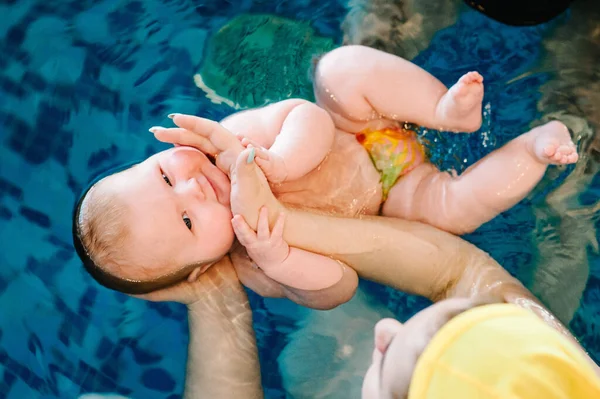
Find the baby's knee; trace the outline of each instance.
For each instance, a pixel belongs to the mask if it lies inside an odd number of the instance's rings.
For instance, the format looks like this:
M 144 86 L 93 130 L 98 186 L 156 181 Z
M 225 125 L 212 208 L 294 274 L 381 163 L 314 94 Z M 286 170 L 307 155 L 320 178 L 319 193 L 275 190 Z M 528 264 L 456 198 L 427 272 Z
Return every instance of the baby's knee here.
M 346 80 L 350 75 L 354 78 L 360 77 L 357 71 L 360 70 L 361 60 L 364 61 L 372 56 L 371 52 L 376 51 L 367 47 L 358 45 L 349 45 L 340 47 L 329 52 L 319 59 L 314 70 L 314 74 L 315 84 L 319 86 L 337 86 L 335 85 L 345 86 L 353 82 Z

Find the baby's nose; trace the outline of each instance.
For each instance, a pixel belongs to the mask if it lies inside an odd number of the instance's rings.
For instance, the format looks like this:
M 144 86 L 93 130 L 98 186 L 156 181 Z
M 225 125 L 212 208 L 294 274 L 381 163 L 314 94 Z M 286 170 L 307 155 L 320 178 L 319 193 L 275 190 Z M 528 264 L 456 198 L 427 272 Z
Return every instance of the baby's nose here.
M 178 191 L 184 196 L 188 198 L 203 201 L 205 198 L 200 185 L 195 178 L 191 178 L 181 183 Z

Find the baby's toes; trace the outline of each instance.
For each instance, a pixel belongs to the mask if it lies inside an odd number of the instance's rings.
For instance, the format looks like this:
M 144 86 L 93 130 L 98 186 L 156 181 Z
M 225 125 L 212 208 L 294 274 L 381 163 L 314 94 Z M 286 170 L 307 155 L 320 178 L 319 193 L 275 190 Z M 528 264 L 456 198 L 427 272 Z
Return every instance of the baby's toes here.
M 256 149 L 256 154 L 257 158 L 269 161 L 271 158 L 268 151 L 265 149 L 261 147 L 255 147 Z
M 573 153 L 568 156 L 568 158 L 567 163 L 569 164 L 576 163 L 578 161 L 579 157 L 578 153 L 576 152 Z
M 473 72 L 469 72 L 462 76 L 459 80 L 462 83 L 468 84 L 471 83 L 479 83 L 483 82 L 483 77 L 478 72 L 472 71 Z
M 577 155 L 576 151 L 575 153 L 573 147 L 569 145 L 562 145 L 557 148 L 555 155 L 553 157 L 554 160 L 559 163 L 564 164 L 572 163 L 573 155 Z
M 558 161 L 560 157 L 560 155 L 557 150 L 558 146 L 555 144 L 549 144 L 544 147 L 544 154 L 546 157 L 554 159 Z M 558 159 L 555 158 L 558 157 Z
M 562 155 L 561 162 L 561 163 L 566 164 L 571 164 L 577 162 L 579 158 L 579 156 L 574 145 L 566 145 L 560 148 L 560 150 Z
M 552 157 L 555 162 L 563 164 L 567 163 L 568 157 L 565 153 L 559 150 L 557 150 L 556 154 Z

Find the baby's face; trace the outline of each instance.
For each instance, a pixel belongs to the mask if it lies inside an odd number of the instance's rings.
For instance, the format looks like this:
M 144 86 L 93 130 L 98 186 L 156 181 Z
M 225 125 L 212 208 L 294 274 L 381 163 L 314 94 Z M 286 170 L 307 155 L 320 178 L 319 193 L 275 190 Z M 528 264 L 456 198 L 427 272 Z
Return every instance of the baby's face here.
M 142 265 L 131 270 L 124 270 L 120 273 L 122 277 L 136 279 L 158 277 L 174 271 L 187 264 L 217 260 L 227 253 L 233 242 L 234 235 L 231 225 L 231 213 L 229 204 L 230 184 L 228 177 L 209 161 L 203 153 L 190 147 L 175 147 L 152 156 L 141 163 L 125 171 L 109 177 L 103 185 L 125 203 L 127 210 L 128 226 L 131 233 L 125 246 L 131 250 L 127 255 L 134 265 Z

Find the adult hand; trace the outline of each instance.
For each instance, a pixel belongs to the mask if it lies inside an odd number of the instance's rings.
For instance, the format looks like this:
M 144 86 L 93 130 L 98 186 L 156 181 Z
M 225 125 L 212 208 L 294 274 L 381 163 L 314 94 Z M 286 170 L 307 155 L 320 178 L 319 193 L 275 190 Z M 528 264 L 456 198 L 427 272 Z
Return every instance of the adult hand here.
M 285 207 L 276 199 L 264 174 L 255 162 L 253 149 L 246 149 L 240 153 L 232 169 L 231 178 L 231 193 L 230 202 L 233 215 L 238 215 L 242 217 L 251 229 L 257 230 L 260 208 L 267 208 L 268 214 L 269 226 L 273 226 L 282 213 L 286 211 Z
M 176 145 L 182 145 L 194 147 L 207 154 L 215 157 L 217 167 L 229 175 L 232 167 L 240 153 L 244 148 L 239 139 L 231 132 L 223 127 L 220 123 L 207 119 L 189 115 L 179 114 L 171 114 L 170 116 L 178 127 L 176 128 L 153 127 L 150 130 L 159 141 Z
M 185 304 L 189 306 L 198 302 L 217 301 L 221 298 L 230 300 L 241 294 L 243 299 L 245 294 L 228 255 L 202 273 L 195 281 L 185 281 L 173 286 L 143 295 L 136 295 L 134 297 L 155 302 L 171 301 Z

